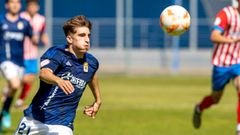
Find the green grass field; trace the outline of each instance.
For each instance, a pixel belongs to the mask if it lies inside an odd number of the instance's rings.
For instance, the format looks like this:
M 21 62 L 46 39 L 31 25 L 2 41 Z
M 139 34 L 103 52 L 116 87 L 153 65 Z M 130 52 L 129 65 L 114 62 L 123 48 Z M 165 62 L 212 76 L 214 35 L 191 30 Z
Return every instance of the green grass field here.
M 210 77 L 208 76 L 158 76 L 108 76 L 100 75 L 99 77 L 103 102 L 102 107 L 96 119 L 92 119 L 83 115 L 82 112 L 84 106 L 92 103 L 93 99 L 90 90 L 86 89 L 79 106 L 78 114 L 75 120 L 75 127 L 74 134 L 77 135 L 235 135 L 236 115 L 237 96 L 232 84 L 228 85 L 220 104 L 204 112 L 203 119 L 203 124 L 200 130 L 196 130 L 194 129 L 191 122 L 193 107 L 204 96 L 210 92 Z M 22 115 L 22 110 L 12 108 L 12 117 L 13 125 L 11 129 L 5 129 L 3 135 L 7 135 L 13 133 Z M 33 89 L 31 95 L 27 102 L 29 102 L 35 92 Z M 34 86 L 36 90 L 38 86 L 37 81 Z M 4 86 L 2 79 L 0 85 Z

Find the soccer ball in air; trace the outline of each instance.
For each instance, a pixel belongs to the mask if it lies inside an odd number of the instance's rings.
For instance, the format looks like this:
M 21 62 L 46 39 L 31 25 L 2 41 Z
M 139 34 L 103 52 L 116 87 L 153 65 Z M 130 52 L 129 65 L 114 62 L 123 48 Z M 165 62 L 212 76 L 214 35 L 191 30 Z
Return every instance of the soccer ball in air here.
M 163 30 L 168 34 L 172 36 L 178 36 L 182 34 L 189 29 L 190 25 L 190 20 L 191 20 L 189 12 L 184 8 L 182 6 L 176 5 L 173 5 L 169 6 L 163 10 L 160 16 L 160 24 Z

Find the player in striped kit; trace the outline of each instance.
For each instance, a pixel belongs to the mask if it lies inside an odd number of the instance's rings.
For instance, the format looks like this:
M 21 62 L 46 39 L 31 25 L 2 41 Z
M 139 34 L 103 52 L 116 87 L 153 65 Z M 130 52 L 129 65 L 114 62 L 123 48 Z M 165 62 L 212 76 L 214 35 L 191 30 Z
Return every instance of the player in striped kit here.
M 35 76 L 38 72 L 38 45 L 34 45 L 31 41 L 29 37 L 25 37 L 24 44 L 24 61 L 25 71 L 23 79 L 23 89 L 15 105 L 17 107 L 21 107 L 31 88 L 31 86 L 34 80 Z M 23 12 L 19 15 L 23 18 L 29 21 L 33 29 L 33 32 L 37 35 L 39 40 L 46 46 L 50 45 L 49 44 L 49 40 L 45 30 L 46 25 L 45 18 L 44 16 L 38 13 L 40 7 L 39 5 L 39 1 L 37 0 L 26 0 L 27 4 L 26 11 Z
M 204 97 L 200 103 L 195 106 L 194 111 L 193 120 L 193 124 L 195 128 L 199 128 L 201 125 L 201 116 L 203 111 L 213 105 L 218 103 L 222 96 L 225 87 L 231 79 L 233 81 L 234 85 L 238 92 L 238 122 L 237 131 L 240 131 L 240 14 L 239 16 L 240 10 L 240 5 L 236 8 L 232 6 L 229 6 L 222 9 L 217 15 L 215 20 L 213 29 L 211 33 L 211 39 L 214 44 L 214 48 L 212 58 L 213 69 L 212 70 L 212 92 L 208 96 Z M 240 0 L 238 0 L 239 4 Z

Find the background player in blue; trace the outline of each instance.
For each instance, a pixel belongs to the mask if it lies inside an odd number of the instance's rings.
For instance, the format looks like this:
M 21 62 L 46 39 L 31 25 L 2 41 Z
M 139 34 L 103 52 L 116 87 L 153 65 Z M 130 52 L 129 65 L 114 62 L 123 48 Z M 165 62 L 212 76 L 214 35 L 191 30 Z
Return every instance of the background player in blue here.
M 32 34 L 32 29 L 29 23 L 18 15 L 21 8 L 21 1 L 19 0 L 6 0 L 5 2 L 5 6 L 7 10 L 6 14 L 4 15 L 0 15 L 0 69 L 8 83 L 9 91 L 0 114 L 0 129 L 2 125 L 5 127 L 10 127 L 11 124 L 9 112 L 12 101 L 17 89 L 20 87 L 21 83 L 21 75 L 23 72 L 23 45 L 24 37 L 27 36 L 32 37 L 32 38 L 35 44 L 36 42 L 36 36 L 34 40 Z
M 84 90 L 87 85 L 89 86 L 95 99 L 92 105 L 85 107 L 84 113 L 89 116 L 94 118 L 99 109 L 101 102 L 99 87 L 96 72 L 98 70 L 99 64 L 95 57 L 87 52 L 90 47 L 90 31 L 92 27 L 91 22 L 83 16 L 76 16 L 65 23 L 63 27 L 67 42 L 67 45 L 54 46 L 46 51 L 41 58 L 40 67 L 41 67 L 39 76 L 40 80 L 40 85 L 39 89 L 28 108 L 24 111 L 24 115 L 15 133 L 16 135 L 21 134 L 34 134 L 32 133 L 41 134 L 48 134 L 69 135 L 73 135 L 73 125 L 78 105 Z

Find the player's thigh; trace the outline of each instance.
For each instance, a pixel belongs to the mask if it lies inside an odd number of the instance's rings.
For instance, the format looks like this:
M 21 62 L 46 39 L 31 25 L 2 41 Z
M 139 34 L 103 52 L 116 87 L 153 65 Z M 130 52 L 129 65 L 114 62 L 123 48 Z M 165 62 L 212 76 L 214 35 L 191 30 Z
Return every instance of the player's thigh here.
M 51 125 L 45 124 L 41 122 L 28 117 L 23 117 L 14 135 L 26 135 L 24 134 L 31 135 L 73 135 L 73 134 L 72 130 L 68 127 L 60 125 Z
M 5 61 L 1 63 L 0 68 L 2 73 L 7 80 L 9 80 L 15 77 L 18 77 L 20 79 L 22 78 L 24 70 L 23 67 L 21 67 L 17 65 L 10 61 Z
M 27 117 L 23 117 L 20 122 L 16 130 L 14 135 L 47 135 L 49 130 L 49 128 L 44 124 L 31 118 Z
M 53 134 L 62 135 L 73 135 L 73 133 L 72 129 L 68 128 L 70 127 L 59 125 L 48 125 L 48 126 L 50 130 L 49 129 L 49 134 L 47 135 L 55 135 Z
M 232 77 L 234 80 L 234 85 L 239 91 L 240 89 L 240 64 L 235 64 L 237 65 L 232 66 Z
M 11 87 L 14 88 L 14 89 L 19 87 L 20 86 L 20 82 L 22 78 L 24 70 L 23 67 L 21 67 L 17 65 L 10 61 L 4 61 L 6 62 L 2 62 L 0 66 L 0 69 L 2 73 L 6 80 L 8 80 L 8 82 L 10 82 Z
M 228 82 L 230 81 L 231 77 L 231 68 L 227 67 L 220 67 L 214 66 L 212 72 L 212 90 L 215 91 L 222 91 Z

